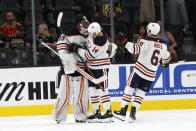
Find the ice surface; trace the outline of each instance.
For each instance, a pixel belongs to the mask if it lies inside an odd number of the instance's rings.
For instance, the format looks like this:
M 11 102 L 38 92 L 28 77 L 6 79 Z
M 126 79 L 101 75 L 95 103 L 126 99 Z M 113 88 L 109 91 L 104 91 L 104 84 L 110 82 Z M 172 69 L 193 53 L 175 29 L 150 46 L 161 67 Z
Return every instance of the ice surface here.
M 115 122 L 113 123 L 87 123 L 75 124 L 73 115 L 69 115 L 67 121 L 67 122 L 61 124 L 57 124 L 52 120 L 51 116 L 29 116 L 7 117 L 0 117 L 0 131 L 83 131 L 81 130 L 88 131 L 142 131 L 196 131 L 196 109 L 188 109 L 186 110 L 172 110 L 150 111 L 141 111 L 137 112 L 137 120 L 133 123 L 122 122 L 114 118 Z

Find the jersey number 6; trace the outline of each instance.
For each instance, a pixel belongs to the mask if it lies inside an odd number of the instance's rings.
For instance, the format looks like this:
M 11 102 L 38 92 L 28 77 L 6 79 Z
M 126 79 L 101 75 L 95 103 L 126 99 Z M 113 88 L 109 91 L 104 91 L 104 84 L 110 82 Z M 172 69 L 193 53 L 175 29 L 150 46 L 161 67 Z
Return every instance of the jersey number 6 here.
M 151 64 L 155 66 L 157 66 L 159 61 L 158 54 L 159 56 L 160 52 L 159 50 L 154 50 L 151 58 Z

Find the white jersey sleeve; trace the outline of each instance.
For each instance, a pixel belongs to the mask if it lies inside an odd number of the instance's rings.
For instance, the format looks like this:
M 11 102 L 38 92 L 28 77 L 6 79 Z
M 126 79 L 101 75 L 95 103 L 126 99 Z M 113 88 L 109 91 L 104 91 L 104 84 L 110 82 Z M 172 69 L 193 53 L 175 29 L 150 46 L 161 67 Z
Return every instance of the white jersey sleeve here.
M 162 57 L 162 62 L 165 63 L 165 64 L 170 62 L 171 58 L 171 57 L 169 52 L 166 48 L 164 54 Z
M 148 46 L 146 46 L 145 41 L 144 43 L 142 39 L 138 41 L 138 43 L 127 42 L 126 46 L 124 47 L 132 54 L 140 54 L 141 51 L 144 52 L 142 51 L 147 50 Z

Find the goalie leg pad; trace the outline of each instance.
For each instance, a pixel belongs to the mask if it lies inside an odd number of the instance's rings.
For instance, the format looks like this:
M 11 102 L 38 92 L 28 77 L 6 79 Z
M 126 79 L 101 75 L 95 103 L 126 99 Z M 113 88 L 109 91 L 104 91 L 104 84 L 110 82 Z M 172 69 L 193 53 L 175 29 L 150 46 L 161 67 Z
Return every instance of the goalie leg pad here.
M 88 113 L 89 106 L 88 99 L 89 95 L 88 90 L 88 82 L 86 78 L 83 77 L 85 76 L 76 76 L 78 77 L 74 77 L 74 87 L 75 85 L 74 89 L 73 102 L 73 109 L 74 115 L 76 120 L 81 121 L 86 121 Z
M 70 76 L 65 75 L 63 75 L 61 81 L 58 94 L 56 104 L 55 102 L 55 107 L 54 107 L 52 116 L 55 121 L 59 121 L 61 122 L 66 120 L 67 116 L 67 114 L 71 100 L 73 89 L 71 85 L 70 87 L 70 83 L 71 81 L 69 77 Z

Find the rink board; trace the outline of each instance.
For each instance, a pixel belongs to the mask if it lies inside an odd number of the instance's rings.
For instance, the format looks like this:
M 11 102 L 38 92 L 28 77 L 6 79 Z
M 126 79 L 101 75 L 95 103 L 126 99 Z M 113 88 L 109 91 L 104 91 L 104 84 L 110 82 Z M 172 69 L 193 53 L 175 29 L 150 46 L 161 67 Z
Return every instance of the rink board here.
M 0 116 L 9 116 L 32 115 L 46 115 L 51 114 L 57 96 L 57 92 L 55 80 L 56 80 L 56 73 L 59 69 L 59 67 L 48 67 L 26 68 L 18 68 L 0 69 L 0 109 Z M 186 62 L 184 63 L 171 64 L 169 68 L 162 69 L 164 68 L 159 67 L 156 79 L 151 88 L 149 93 L 145 97 L 142 105 L 140 110 L 157 110 L 180 109 L 196 109 L 196 62 Z M 123 91 L 126 85 L 126 81 L 130 73 L 133 68 L 133 65 L 111 65 L 109 76 L 109 91 L 111 98 L 111 104 L 113 110 L 120 108 L 120 102 Z M 69 112 L 72 113 L 71 106 Z M 90 111 L 93 108 L 90 106 Z

